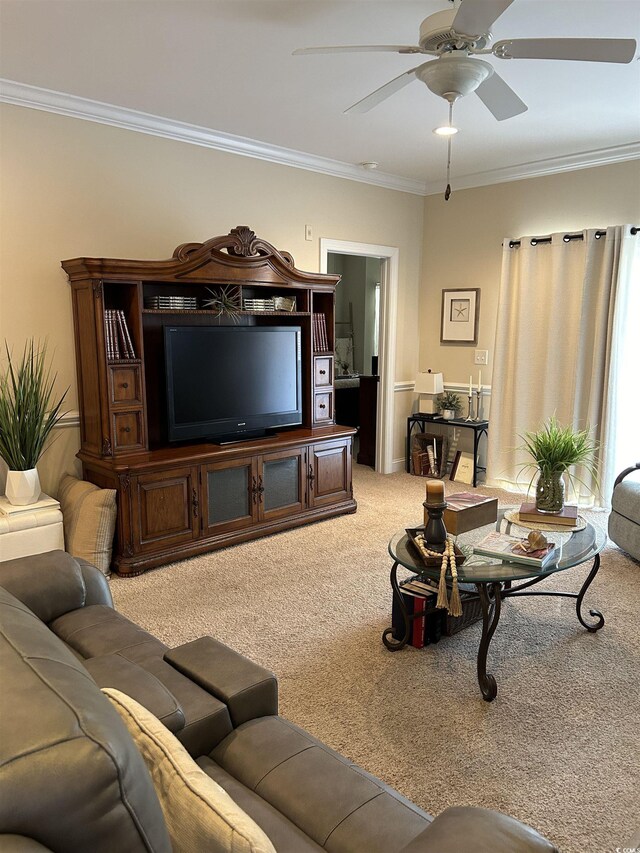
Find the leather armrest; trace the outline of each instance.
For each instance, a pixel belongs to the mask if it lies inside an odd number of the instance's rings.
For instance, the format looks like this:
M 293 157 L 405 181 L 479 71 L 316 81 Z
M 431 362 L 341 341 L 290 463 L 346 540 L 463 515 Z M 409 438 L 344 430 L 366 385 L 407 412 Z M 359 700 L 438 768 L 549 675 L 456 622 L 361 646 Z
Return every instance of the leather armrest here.
M 164 653 L 164 659 L 184 675 L 227 705 L 233 725 L 237 727 L 248 720 L 278 714 L 278 693 L 277 680 L 274 674 L 210 637 L 204 637 Z
M 113 601 L 108 580 L 103 573 L 92 564 L 81 558 L 76 557 L 74 558 L 80 569 L 85 585 L 86 591 L 85 606 L 94 605 L 105 605 L 113 608 Z
M 66 613 L 84 606 L 86 597 L 86 588 L 81 569 L 76 560 L 65 551 L 55 550 L 39 554 L 22 557 L 0 563 L 0 585 L 21 601 L 43 622 L 48 623 Z
M 183 709 L 172 694 L 156 677 L 134 662 L 117 654 L 112 654 L 87 659 L 82 663 L 100 688 L 112 687 L 129 696 L 142 705 L 155 716 L 173 733 L 181 731 L 185 725 L 185 719 Z
M 447 809 L 435 818 L 427 828 L 402 849 L 401 853 L 464 853 L 469 850 L 475 853 L 559 853 L 556 847 L 534 830 L 517 820 L 495 811 L 480 808 L 466 807 L 454 807 Z

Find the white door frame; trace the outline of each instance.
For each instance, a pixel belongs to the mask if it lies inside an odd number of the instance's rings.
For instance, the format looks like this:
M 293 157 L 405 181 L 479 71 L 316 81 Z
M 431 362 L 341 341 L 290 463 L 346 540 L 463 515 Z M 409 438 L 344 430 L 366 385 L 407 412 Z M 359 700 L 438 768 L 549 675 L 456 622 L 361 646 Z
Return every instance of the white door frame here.
M 382 259 L 379 331 L 379 369 L 380 379 L 377 406 L 377 421 L 375 470 L 380 473 L 390 473 L 394 470 L 393 465 L 394 411 L 396 332 L 399 250 L 395 247 L 321 238 L 320 243 L 320 272 L 327 273 L 328 253 L 362 256 Z

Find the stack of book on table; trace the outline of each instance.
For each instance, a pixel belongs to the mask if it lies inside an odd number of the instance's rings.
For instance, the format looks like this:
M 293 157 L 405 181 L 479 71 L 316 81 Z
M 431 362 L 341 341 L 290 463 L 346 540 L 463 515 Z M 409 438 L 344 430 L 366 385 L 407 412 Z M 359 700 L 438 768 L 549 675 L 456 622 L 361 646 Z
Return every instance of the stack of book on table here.
M 537 510 L 535 503 L 522 503 L 518 513 L 520 521 L 528 523 L 552 524 L 570 528 L 577 526 L 578 514 L 578 509 L 577 505 L 570 505 L 566 504 L 560 512 L 554 513 L 544 513 Z
M 519 563 L 542 569 L 558 557 L 555 543 L 550 543 L 544 548 L 532 551 L 526 551 L 523 546 L 524 540 L 498 532 L 492 532 L 480 542 L 472 547 L 475 554 L 492 557 L 510 562 Z

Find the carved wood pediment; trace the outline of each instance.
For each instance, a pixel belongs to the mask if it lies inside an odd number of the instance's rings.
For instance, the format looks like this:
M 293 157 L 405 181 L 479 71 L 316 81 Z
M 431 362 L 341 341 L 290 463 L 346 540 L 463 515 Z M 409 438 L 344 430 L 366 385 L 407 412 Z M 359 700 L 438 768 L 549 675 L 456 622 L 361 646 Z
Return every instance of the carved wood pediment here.
M 231 230 L 229 234 L 212 238 L 202 243 L 192 242 L 178 245 L 170 259 L 156 261 L 84 258 L 63 261 L 62 265 L 71 281 L 90 278 L 154 280 L 158 281 L 194 279 L 202 280 L 249 281 L 271 283 L 321 285 L 325 283 L 334 284 L 338 277 L 298 270 L 290 253 L 279 250 L 265 240 L 259 237 L 247 225 L 239 225 Z

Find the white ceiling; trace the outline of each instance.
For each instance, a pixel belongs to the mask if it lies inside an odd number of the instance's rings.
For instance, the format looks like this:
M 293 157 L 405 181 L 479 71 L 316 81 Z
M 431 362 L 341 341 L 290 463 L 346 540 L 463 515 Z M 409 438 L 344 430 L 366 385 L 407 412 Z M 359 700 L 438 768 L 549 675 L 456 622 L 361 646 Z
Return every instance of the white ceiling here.
M 432 129 L 446 120 L 447 104 L 417 81 L 367 114 L 344 116 L 343 110 L 397 75 L 420 64 L 424 57 L 389 54 L 291 56 L 296 47 L 342 44 L 416 44 L 421 19 L 451 6 L 446 0 L 391 2 L 300 0 L 0 0 L 0 76 L 8 80 L 95 100 L 352 164 L 377 160 L 380 171 L 431 185 L 443 184 L 447 142 L 433 135 Z M 559 159 L 567 163 L 594 162 L 640 156 L 640 61 L 626 65 L 580 62 L 505 60 L 487 58 L 530 108 L 526 113 L 503 122 L 496 121 L 474 94 L 458 102 L 453 115 L 460 132 L 453 142 L 453 184 L 466 185 L 514 166 L 514 174 L 540 171 L 544 161 Z M 640 0 L 516 0 L 494 25 L 494 39 L 532 37 L 640 38 Z

